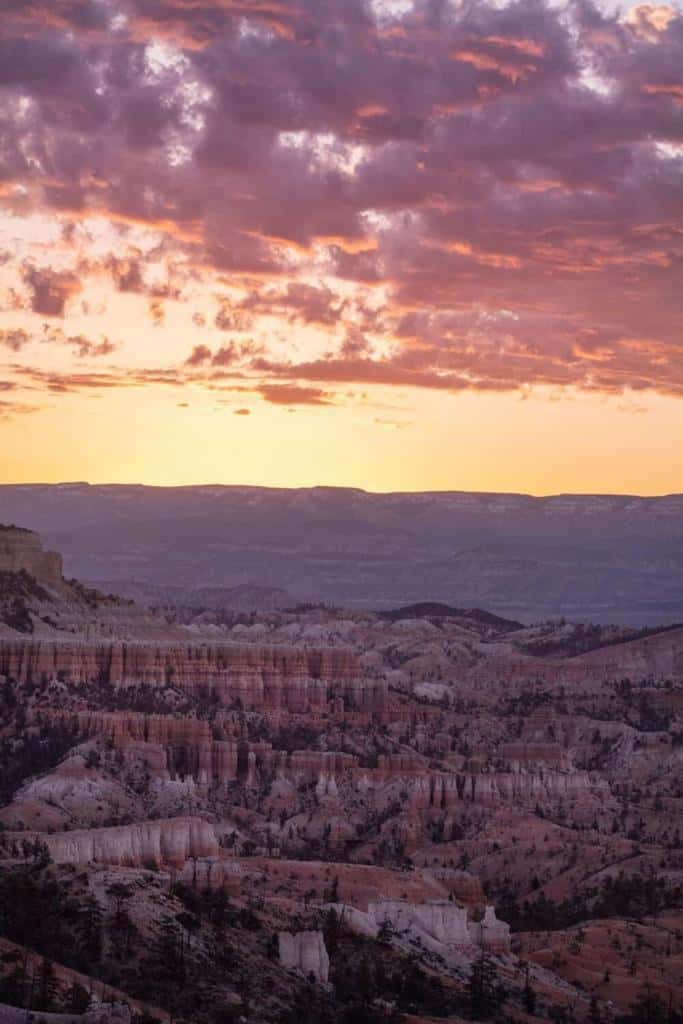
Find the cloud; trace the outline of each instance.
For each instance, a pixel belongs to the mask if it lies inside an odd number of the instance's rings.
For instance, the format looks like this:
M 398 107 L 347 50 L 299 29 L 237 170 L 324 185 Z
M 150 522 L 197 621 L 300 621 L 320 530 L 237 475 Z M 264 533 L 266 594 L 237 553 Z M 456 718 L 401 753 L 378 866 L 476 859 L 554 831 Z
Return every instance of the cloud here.
M 237 347 L 233 342 L 228 345 L 223 346 L 216 352 L 212 355 L 212 365 L 217 366 L 229 366 L 236 362 L 238 358 L 238 351 Z
M 12 328 L 10 329 L 4 329 L 0 330 L 0 345 L 4 346 L 12 351 L 17 352 L 29 343 L 30 337 L 27 331 L 22 328 Z
M 104 4 L 9 0 L 3 9 L 0 201 L 11 212 L 79 225 L 62 243 L 72 262 L 45 240 L 9 259 L 34 315 L 66 319 L 98 275 L 112 282 L 120 303 L 140 294 L 161 337 L 168 301 L 187 301 L 207 343 L 195 345 L 176 380 L 248 368 L 255 388 L 301 388 L 305 404 L 333 404 L 324 385 L 512 390 L 543 384 L 609 392 L 650 389 L 677 395 L 683 390 L 682 292 L 683 248 L 683 16 L 670 4 L 638 4 L 625 17 L 587 0 L 564 6 L 533 0 L 455 5 L 419 0 L 384 18 L 365 0 L 129 0 L 122 19 Z M 78 329 L 64 331 L 75 357 L 105 356 L 109 342 L 91 343 Z M 22 335 L 4 331 L 0 344 L 16 352 L 26 345 Z M 94 224 L 108 224 L 110 253 Z M 211 329 L 232 335 L 223 345 L 211 340 Z M 252 350 L 232 336 L 249 333 Z
M 372 420 L 376 425 L 395 430 L 403 429 L 411 425 L 410 421 L 400 420 L 384 417 L 376 417 Z
M 163 302 L 159 299 L 151 299 L 148 304 L 150 318 L 155 327 L 163 326 L 165 319 L 165 308 Z
M 81 289 L 80 283 L 74 274 L 67 272 L 57 272 L 49 268 L 40 269 L 29 264 L 23 267 L 23 279 L 30 292 L 30 306 L 33 312 L 44 316 L 57 317 L 63 317 L 66 305 L 70 298 L 77 294 Z
M 251 410 L 247 408 L 241 408 L 234 410 L 234 415 L 243 416 L 247 416 L 251 415 Z
M 0 421 L 12 419 L 17 416 L 26 415 L 40 411 L 41 407 L 36 405 L 32 405 L 27 403 L 10 401 L 0 399 Z
M 15 364 L 7 368 L 15 378 L 11 387 L 31 391 L 43 391 L 54 395 L 88 394 L 125 388 L 165 386 L 176 388 L 182 387 L 188 382 L 177 370 L 171 369 L 113 367 L 102 371 L 69 371 L 65 372 L 46 370 L 38 367 Z
M 61 327 L 45 323 L 43 329 L 42 342 L 60 345 L 70 348 L 78 358 L 93 357 L 103 357 L 111 354 L 118 349 L 118 345 L 114 343 L 108 338 L 104 337 L 98 342 L 93 341 L 81 334 L 77 335 L 68 335 Z
M 205 344 L 201 344 L 194 346 L 184 365 L 194 368 L 198 368 L 209 365 L 224 369 L 245 363 L 248 359 L 255 357 L 261 350 L 261 346 L 248 339 L 239 343 L 234 341 L 222 345 L 215 351 Z
M 236 308 L 224 302 L 214 318 L 214 324 L 216 328 L 222 331 L 244 331 L 249 330 L 253 322 L 253 318 L 244 309 Z
M 212 359 L 212 352 L 210 348 L 203 344 L 195 345 L 189 357 L 186 359 L 185 364 L 192 367 L 196 367 L 201 366 L 208 362 Z
M 335 404 L 334 396 L 330 393 L 317 388 L 304 387 L 293 384 L 263 384 L 258 388 L 258 392 L 265 401 L 276 405 L 294 406 L 295 405 L 326 406 Z

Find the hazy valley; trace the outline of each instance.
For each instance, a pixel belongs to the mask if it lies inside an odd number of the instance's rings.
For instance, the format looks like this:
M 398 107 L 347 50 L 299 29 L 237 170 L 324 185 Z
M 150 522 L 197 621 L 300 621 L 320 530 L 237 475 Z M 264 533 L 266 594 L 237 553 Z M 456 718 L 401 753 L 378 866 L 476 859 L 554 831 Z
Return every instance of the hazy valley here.
M 0 486 L 0 514 L 4 522 L 15 522 L 39 531 L 47 544 L 63 553 L 67 575 L 151 604 L 174 603 L 246 606 L 236 587 L 265 588 L 245 603 L 267 607 L 310 601 L 373 610 L 427 600 L 465 607 L 481 607 L 526 623 L 560 615 L 575 621 L 619 622 L 639 627 L 680 621 L 683 597 L 683 497 L 561 496 L 546 498 L 452 492 L 383 494 L 340 488 L 285 489 L 215 486 L 169 488 L 65 484 Z

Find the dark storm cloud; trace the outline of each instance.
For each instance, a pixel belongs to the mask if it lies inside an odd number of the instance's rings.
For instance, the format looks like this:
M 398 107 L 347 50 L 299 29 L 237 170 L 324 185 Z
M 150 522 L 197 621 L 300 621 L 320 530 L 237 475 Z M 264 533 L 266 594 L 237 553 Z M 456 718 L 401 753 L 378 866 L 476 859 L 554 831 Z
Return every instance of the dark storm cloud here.
M 214 326 L 222 331 L 245 332 L 259 314 L 327 330 L 341 327 L 346 342 L 320 360 L 295 362 L 255 359 L 254 369 L 300 387 L 306 381 L 377 383 L 442 388 L 515 388 L 525 384 L 577 385 L 591 389 L 653 388 L 678 394 L 683 386 L 681 337 L 683 234 L 683 18 L 672 10 L 643 6 L 618 19 L 586 0 L 551 9 L 540 0 L 517 0 L 504 7 L 417 0 L 403 15 L 381 15 L 365 0 L 133 0 L 120 4 L 10 0 L 3 10 L 0 87 L 9 115 L 1 124 L 0 193 L 8 204 L 20 202 L 78 216 L 92 211 L 121 223 L 153 226 L 198 269 L 209 267 L 227 282 L 247 283 L 251 301 L 221 301 Z M 23 272 L 34 312 L 62 317 L 80 282 L 68 274 L 27 266 Z M 179 296 L 171 283 L 161 294 L 145 284 L 145 256 L 114 257 L 105 267 L 119 290 L 149 295 L 151 315 L 163 323 L 162 299 Z M 244 356 L 229 343 L 217 351 L 198 345 L 188 358 L 189 367 L 229 366 Z M 292 279 L 292 252 L 305 262 L 315 252 L 325 265 L 325 284 Z M 382 308 L 362 309 L 348 297 L 348 284 L 381 291 Z M 392 351 L 376 357 L 366 334 L 380 335 Z

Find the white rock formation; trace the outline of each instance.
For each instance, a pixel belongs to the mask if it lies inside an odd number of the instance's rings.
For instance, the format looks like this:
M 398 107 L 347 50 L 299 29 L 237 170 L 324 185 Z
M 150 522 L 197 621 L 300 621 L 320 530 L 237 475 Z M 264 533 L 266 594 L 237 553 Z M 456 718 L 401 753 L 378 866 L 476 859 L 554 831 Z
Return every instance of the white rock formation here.
M 429 948 L 436 949 L 441 946 L 451 949 L 466 950 L 476 946 L 498 954 L 508 952 L 510 948 L 510 927 L 497 919 L 493 906 L 487 906 L 481 922 L 467 921 L 467 909 L 445 900 L 414 904 L 401 900 L 385 900 L 368 904 L 368 923 L 379 929 L 386 920 L 399 934 L 408 932 L 418 938 Z M 355 918 L 350 918 L 351 927 Z
M 106 864 L 138 867 L 168 865 L 182 868 L 190 858 L 218 857 L 220 851 L 214 828 L 210 823 L 198 818 L 188 817 L 149 821 L 123 826 L 66 832 L 40 836 L 48 846 L 52 859 L 57 863 L 84 864 L 96 862 Z
M 494 906 L 487 906 L 482 922 L 470 922 L 469 929 L 475 943 L 487 951 L 495 953 L 506 953 L 510 951 L 510 926 L 496 917 Z
M 304 931 L 293 934 L 288 932 L 279 932 L 279 956 L 281 964 L 285 967 L 299 970 L 307 977 L 311 975 L 318 981 L 324 983 L 328 981 L 329 973 L 329 958 L 321 931 Z
M 426 936 L 441 944 L 459 948 L 464 948 L 472 944 L 472 938 L 468 929 L 467 910 L 449 901 L 433 901 L 421 904 L 412 904 L 403 900 L 384 900 L 368 904 L 368 913 L 379 928 L 386 920 L 399 932 L 410 931 L 420 936 Z

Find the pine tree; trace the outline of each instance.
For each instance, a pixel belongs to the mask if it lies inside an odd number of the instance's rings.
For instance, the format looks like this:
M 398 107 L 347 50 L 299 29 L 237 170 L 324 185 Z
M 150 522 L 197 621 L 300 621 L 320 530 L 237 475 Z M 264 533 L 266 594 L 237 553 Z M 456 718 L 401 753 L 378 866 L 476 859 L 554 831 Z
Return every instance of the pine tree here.
M 602 1018 L 600 1011 L 598 1000 L 595 994 L 593 994 L 590 1001 L 589 1020 L 592 1024 L 601 1024 Z
M 33 1008 L 45 1012 L 50 1012 L 55 1010 L 56 999 L 58 987 L 52 962 L 44 956 L 41 961 L 38 973 L 36 990 Z
M 487 1019 L 491 1017 L 504 1001 L 505 995 L 504 989 L 499 982 L 495 966 L 493 962 L 486 952 L 482 951 L 477 960 L 473 963 L 467 990 L 470 1013 L 474 1019 Z
M 530 982 L 529 971 L 527 968 L 525 979 L 525 984 L 522 995 L 522 1002 L 524 1009 L 528 1014 L 533 1015 L 535 1012 L 537 1000 L 536 994 Z
M 69 988 L 64 995 L 64 1010 L 68 1013 L 76 1015 L 81 1015 L 87 1010 L 90 1004 L 90 996 L 88 992 L 81 984 L 74 980 Z

